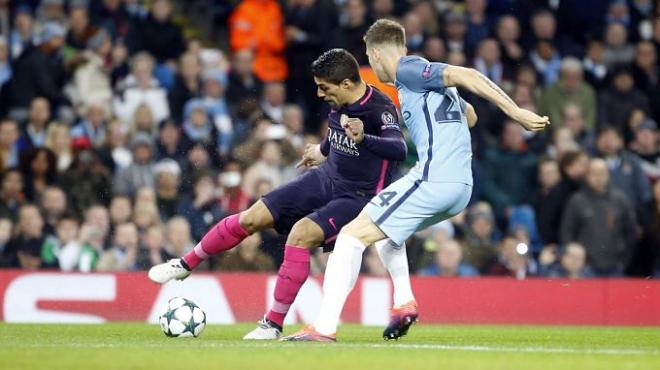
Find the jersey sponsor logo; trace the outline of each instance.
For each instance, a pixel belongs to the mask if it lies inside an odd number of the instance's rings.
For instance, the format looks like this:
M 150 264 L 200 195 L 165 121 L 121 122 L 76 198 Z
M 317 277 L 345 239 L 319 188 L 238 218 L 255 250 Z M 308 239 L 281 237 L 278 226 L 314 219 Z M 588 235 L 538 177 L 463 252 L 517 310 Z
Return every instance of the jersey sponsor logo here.
M 381 126 L 381 130 L 394 129 L 399 130 L 399 126 L 396 119 L 392 113 L 386 111 L 382 113 L 381 118 L 383 125 Z
M 422 77 L 425 79 L 429 79 L 431 76 L 431 63 L 428 63 L 424 68 L 422 72 Z
M 357 157 L 360 155 L 359 149 L 357 148 L 357 144 L 351 139 L 347 137 L 344 133 L 338 131 L 328 127 L 328 140 L 330 144 L 333 149 L 345 154 Z

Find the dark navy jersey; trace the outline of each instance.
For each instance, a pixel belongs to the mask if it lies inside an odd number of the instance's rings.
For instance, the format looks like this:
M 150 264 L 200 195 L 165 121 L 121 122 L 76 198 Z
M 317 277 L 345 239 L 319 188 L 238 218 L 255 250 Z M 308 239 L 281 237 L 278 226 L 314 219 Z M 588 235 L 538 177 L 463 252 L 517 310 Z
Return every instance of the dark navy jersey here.
M 355 190 L 363 192 L 368 196 L 372 196 L 388 185 L 392 180 L 398 161 L 405 159 L 406 149 L 395 106 L 387 96 L 372 86 L 368 85 L 365 94 L 355 103 L 334 109 L 330 112 L 327 136 L 321 144 L 321 152 L 327 156 L 327 162 L 321 167 L 330 178 Z M 363 122 L 365 137 L 363 141 L 357 144 L 346 135 L 345 130 L 341 125 L 340 118 L 343 113 L 350 118 L 358 118 Z

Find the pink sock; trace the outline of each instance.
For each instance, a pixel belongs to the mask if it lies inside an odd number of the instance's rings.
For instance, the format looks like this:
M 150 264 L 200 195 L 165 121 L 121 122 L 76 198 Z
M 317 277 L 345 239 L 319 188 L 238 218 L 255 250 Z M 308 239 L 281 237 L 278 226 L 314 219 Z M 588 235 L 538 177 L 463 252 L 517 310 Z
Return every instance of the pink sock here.
M 284 260 L 279 270 L 274 295 L 274 302 L 272 307 L 265 317 L 282 327 L 284 319 L 290 307 L 304 282 L 306 281 L 310 271 L 310 253 L 309 249 L 286 245 L 285 250 Z
M 234 214 L 223 219 L 219 222 L 205 234 L 200 243 L 195 246 L 192 251 L 188 252 L 183 258 L 186 264 L 192 269 L 196 268 L 202 261 L 210 256 L 233 248 L 250 234 L 239 224 L 239 214 Z

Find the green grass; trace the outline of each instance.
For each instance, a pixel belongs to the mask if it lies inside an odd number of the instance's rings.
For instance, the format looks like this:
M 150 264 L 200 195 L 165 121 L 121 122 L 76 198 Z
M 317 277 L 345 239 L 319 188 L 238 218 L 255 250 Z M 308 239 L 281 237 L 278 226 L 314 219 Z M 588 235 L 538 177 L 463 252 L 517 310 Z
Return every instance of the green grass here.
M 73 369 L 147 369 L 151 370 L 172 369 L 192 370 L 213 369 L 263 369 L 362 370 L 377 369 L 396 370 L 443 369 L 534 370 L 640 369 L 645 370 L 660 369 L 660 328 L 551 327 L 547 326 L 442 326 L 416 325 L 408 336 L 397 342 L 386 342 L 380 339 L 381 328 L 346 325 L 340 328 L 340 340 L 337 344 L 262 342 L 245 342 L 240 339 L 244 333 L 253 328 L 253 324 L 208 327 L 200 338 L 167 338 L 160 331 L 159 326 L 131 323 L 99 325 L 46 325 L 0 324 L 0 369 L 36 369 L 40 370 Z

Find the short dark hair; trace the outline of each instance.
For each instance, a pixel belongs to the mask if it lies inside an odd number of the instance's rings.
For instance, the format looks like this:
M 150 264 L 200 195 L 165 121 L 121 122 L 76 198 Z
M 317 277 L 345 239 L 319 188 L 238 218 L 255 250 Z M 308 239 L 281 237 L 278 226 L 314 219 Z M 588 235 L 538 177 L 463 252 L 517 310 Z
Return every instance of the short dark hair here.
M 359 73 L 359 65 L 354 56 L 345 49 L 336 48 L 327 51 L 322 54 L 312 63 L 311 68 L 313 76 L 324 80 L 334 84 L 338 84 L 347 79 L 355 83 L 361 80 Z
M 559 160 L 559 165 L 562 175 L 565 175 L 565 170 L 572 165 L 577 162 L 580 157 L 589 155 L 583 150 L 575 150 L 573 151 L 569 151 L 563 154 Z
M 403 47 L 406 45 L 405 30 L 401 24 L 395 21 L 387 19 L 379 19 L 368 29 L 363 38 L 364 42 L 368 45 L 387 44 L 392 44 L 396 46 Z

